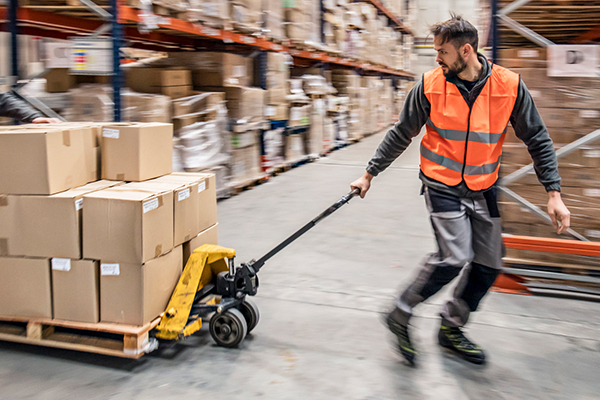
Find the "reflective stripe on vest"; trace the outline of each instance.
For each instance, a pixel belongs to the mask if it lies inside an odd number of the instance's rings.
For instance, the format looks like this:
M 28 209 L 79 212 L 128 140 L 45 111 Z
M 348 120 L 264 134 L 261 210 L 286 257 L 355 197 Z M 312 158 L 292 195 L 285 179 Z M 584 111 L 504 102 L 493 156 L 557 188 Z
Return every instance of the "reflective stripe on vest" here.
M 492 186 L 498 178 L 498 172 L 506 130 L 517 96 L 519 80 L 519 75 L 493 64 L 491 74 L 471 108 L 470 108 L 455 85 L 445 80 L 441 67 L 424 74 L 424 92 L 430 103 L 431 110 L 426 129 L 427 131 L 421 143 L 421 170 L 428 177 L 454 187 L 463 180 L 471 190 L 484 190 Z

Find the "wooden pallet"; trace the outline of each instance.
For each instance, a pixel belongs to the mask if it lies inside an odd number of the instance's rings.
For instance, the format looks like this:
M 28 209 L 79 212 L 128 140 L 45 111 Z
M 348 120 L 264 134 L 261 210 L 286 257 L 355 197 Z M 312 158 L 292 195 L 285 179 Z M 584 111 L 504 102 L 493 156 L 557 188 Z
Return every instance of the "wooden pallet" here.
M 237 195 L 243 191 L 251 189 L 258 185 L 259 185 L 268 181 L 270 176 L 266 174 L 265 175 L 261 175 L 257 177 L 240 181 L 235 181 L 230 183 L 229 186 L 231 191 L 230 195 Z
M 282 173 L 298 167 L 305 164 L 312 162 L 318 159 L 319 157 L 315 155 L 306 155 L 299 158 L 284 161 L 279 164 L 274 166 L 267 169 L 267 173 L 272 176 L 276 176 Z
M 141 327 L 107 323 L 82 323 L 58 320 L 0 317 L 0 340 L 49 347 L 58 348 L 125 358 L 138 359 L 151 350 L 149 342 L 149 333 L 160 321 L 160 317 Z

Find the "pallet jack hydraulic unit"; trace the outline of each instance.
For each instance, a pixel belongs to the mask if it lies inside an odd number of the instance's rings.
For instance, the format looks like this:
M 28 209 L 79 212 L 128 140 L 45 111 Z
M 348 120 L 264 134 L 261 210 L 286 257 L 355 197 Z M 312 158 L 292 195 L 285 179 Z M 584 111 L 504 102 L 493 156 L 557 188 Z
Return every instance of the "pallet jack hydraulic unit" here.
M 258 273 L 266 262 L 321 221 L 343 206 L 360 193 L 360 189 L 354 189 L 301 228 L 261 258 L 235 266 L 235 250 L 213 245 L 204 245 L 196 249 L 191 255 L 158 326 L 152 331 L 152 336 L 160 341 L 175 341 L 183 339 L 198 331 L 202 325 L 202 317 L 206 318 L 211 314 L 209 329 L 211 336 L 219 346 L 231 348 L 239 346 L 249 332 L 253 330 L 258 323 L 260 316 L 257 306 L 247 296 L 256 296 L 259 285 Z M 155 342 L 151 348 L 157 348 Z

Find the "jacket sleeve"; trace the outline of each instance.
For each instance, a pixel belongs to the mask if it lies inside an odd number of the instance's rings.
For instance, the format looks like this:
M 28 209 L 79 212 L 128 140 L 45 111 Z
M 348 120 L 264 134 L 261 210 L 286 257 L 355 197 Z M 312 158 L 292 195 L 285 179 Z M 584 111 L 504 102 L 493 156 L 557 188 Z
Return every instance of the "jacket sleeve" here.
M 412 89 L 407 96 L 406 100 L 398 121 L 393 128 L 389 130 L 377 149 L 374 155 L 368 164 L 367 170 L 371 175 L 376 176 L 387 168 L 398 157 L 402 154 L 411 142 L 413 138 L 417 136 L 429 117 L 430 111 L 430 104 L 424 93 L 423 84 L 421 79 Z
M 9 92 L 0 94 L 0 116 L 5 117 L 13 118 L 23 122 L 30 123 L 35 119 L 44 116 L 34 109 L 25 102 Z
M 525 143 L 532 158 L 538 179 L 547 191 L 553 190 L 560 191 L 561 187 L 561 180 L 558 169 L 558 163 L 552 140 L 544 123 L 524 82 L 520 80 L 516 103 L 511 116 L 510 121 L 515 131 L 516 136 Z

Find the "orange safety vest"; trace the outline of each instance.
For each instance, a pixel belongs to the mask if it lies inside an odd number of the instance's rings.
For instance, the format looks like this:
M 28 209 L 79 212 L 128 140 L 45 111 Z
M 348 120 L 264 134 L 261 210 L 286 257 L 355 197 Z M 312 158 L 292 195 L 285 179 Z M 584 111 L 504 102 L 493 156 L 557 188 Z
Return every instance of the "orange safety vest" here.
M 431 105 L 431 110 L 426 129 L 426 133 L 421 143 L 421 170 L 425 176 L 453 187 L 464 180 L 468 188 L 475 191 L 487 190 L 497 181 L 503 142 L 505 138 L 506 129 L 516 101 L 519 82 L 519 75 L 497 65 L 493 65 L 491 74 L 473 105 L 469 107 L 456 85 L 446 81 L 441 66 L 424 74 L 424 92 Z

